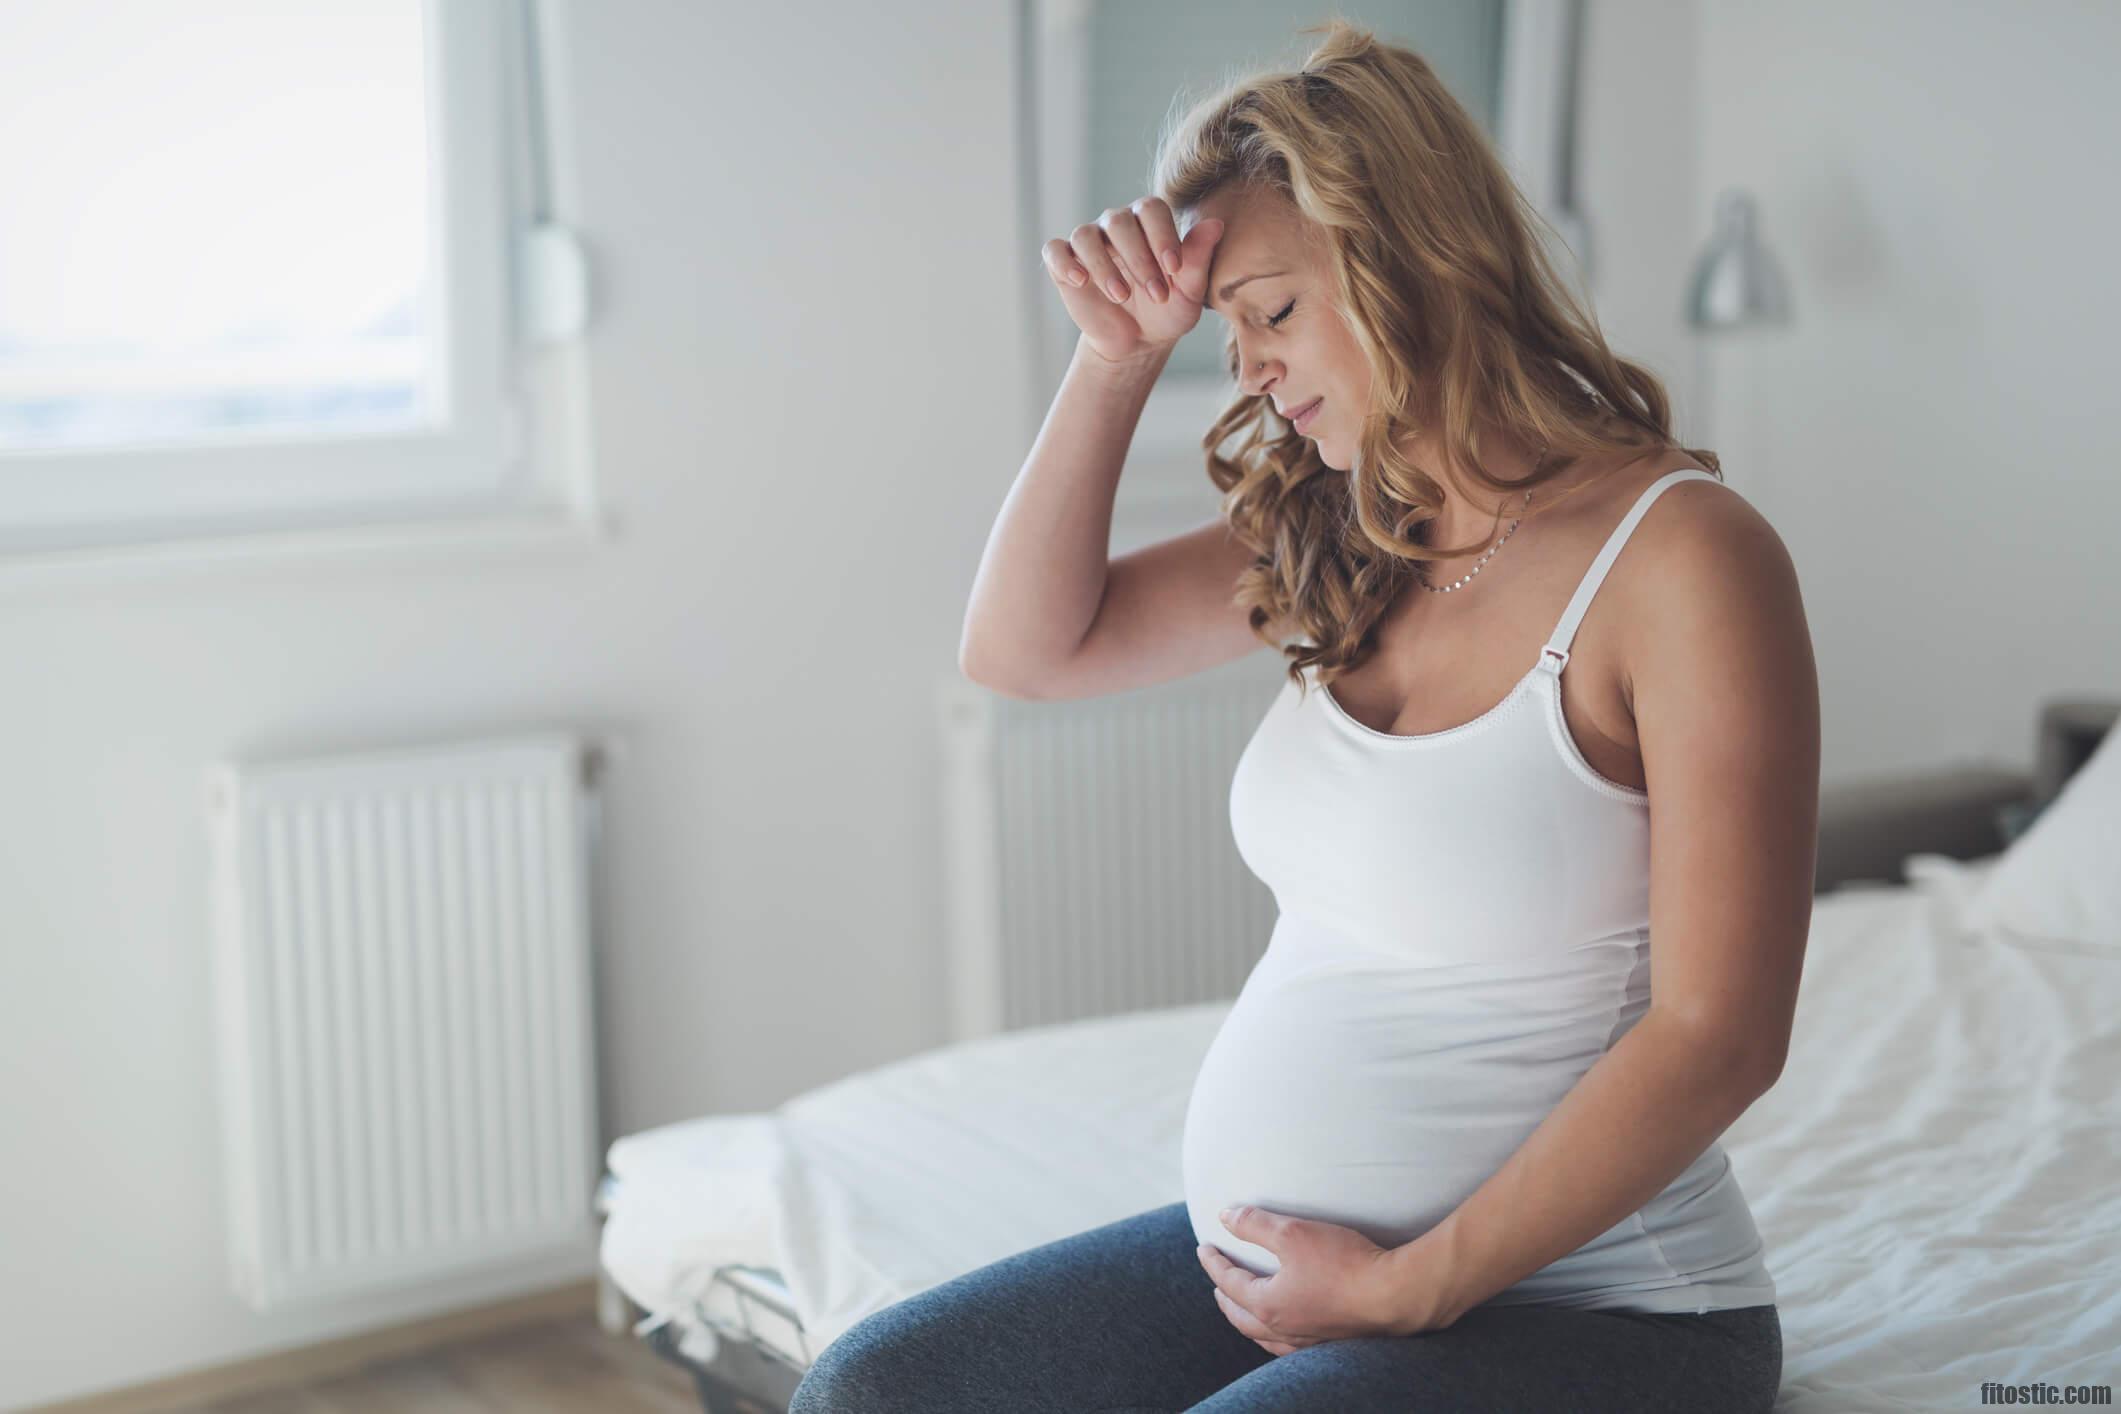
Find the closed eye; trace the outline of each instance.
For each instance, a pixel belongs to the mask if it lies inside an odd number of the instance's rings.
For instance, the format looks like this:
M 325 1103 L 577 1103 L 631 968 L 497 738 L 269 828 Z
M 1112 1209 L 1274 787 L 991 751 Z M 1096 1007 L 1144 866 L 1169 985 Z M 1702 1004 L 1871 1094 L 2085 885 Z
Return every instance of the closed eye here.
M 1280 312 L 1268 320 L 1269 327 L 1276 327 L 1292 313 L 1296 302 L 1292 299 Z

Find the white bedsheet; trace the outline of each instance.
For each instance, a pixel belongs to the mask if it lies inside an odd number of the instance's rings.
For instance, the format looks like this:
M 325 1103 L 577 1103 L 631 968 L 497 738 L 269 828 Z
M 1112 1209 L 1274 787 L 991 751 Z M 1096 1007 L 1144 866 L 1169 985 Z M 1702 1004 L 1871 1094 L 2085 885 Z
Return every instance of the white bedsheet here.
M 782 1153 L 777 1122 L 771 1114 L 739 1114 L 708 1117 L 645 1131 L 616 1140 L 607 1154 L 607 1169 L 615 1181 L 600 1241 L 600 1261 L 607 1273 L 638 1304 L 657 1315 L 687 1311 L 704 1296 L 719 1264 L 777 1267 L 779 1255 L 773 1238 L 773 1213 Z
M 2121 1171 L 2121 960 L 2068 946 L 2033 946 L 1959 932 L 1944 893 L 1898 889 L 1848 897 L 1814 927 L 1789 1061 L 1777 1086 L 1743 1115 L 1724 1141 L 1759 1218 L 1786 1334 L 1783 1410 L 1869 1412 L 1977 1407 L 1983 1382 L 2113 1383 L 2121 1361 Z
M 1964 872 L 1919 886 L 1843 891 L 1817 899 L 1791 1058 L 1779 1083 L 1724 1138 L 1764 1237 L 1786 1336 L 1783 1410 L 1839 1414 L 1974 1406 L 1984 1381 L 2112 1382 L 2121 1332 L 2121 1132 L 2113 1085 L 2121 1073 L 2121 960 L 1962 935 L 1950 923 Z M 611 1151 L 621 1193 L 604 1241 L 606 1267 L 645 1308 L 670 1311 L 699 1288 L 717 1260 L 777 1267 L 796 1303 L 813 1353 L 871 1310 L 1010 1253 L 1179 1198 L 1178 1137 L 1192 1078 L 1229 1004 L 1214 1003 L 1005 1035 L 932 1051 L 810 1091 L 768 1115 L 715 1117 L 627 1138 Z

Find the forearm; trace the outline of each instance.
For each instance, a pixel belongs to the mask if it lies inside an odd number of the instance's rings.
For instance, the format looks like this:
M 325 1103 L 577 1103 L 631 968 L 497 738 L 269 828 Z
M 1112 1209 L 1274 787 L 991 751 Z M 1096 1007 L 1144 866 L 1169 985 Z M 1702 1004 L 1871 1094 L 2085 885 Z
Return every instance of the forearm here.
M 1107 572 L 1114 501 L 1125 458 L 1150 393 L 1168 358 L 1168 348 L 1131 365 L 1110 364 L 1080 342 L 1028 458 L 999 511 L 977 573 L 961 638 L 960 662 L 973 677 L 1002 687 L 1034 683 L 1037 673 L 1070 655 L 1086 634 L 1102 600 Z
M 1769 1065 L 1652 1012 L 1595 1063 L 1496 1173 L 1431 1230 L 1388 1254 L 1395 1290 L 1406 1295 L 1405 1317 L 1425 1329 L 1445 1323 L 1599 1236 L 1650 1200 L 1691 1164 L 1773 1081 Z

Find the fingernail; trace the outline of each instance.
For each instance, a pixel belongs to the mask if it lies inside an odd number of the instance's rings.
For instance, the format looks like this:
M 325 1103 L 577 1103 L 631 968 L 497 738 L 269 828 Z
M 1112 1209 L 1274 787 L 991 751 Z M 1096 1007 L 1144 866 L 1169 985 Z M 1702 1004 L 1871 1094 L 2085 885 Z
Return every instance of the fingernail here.
M 1220 1212 L 1220 1220 L 1227 1224 L 1235 1221 L 1241 1210 L 1236 1207 L 1228 1207 Z
M 1087 278 L 1086 273 L 1078 269 L 1069 271 L 1068 278 L 1072 285 L 1079 287 L 1086 283 Z
M 1162 261 L 1167 271 L 1173 274 L 1177 273 L 1181 265 L 1181 260 L 1177 253 L 1167 249 L 1163 254 Z
M 1106 288 L 1111 298 L 1117 301 L 1124 301 L 1127 297 L 1127 290 L 1124 284 L 1116 278 L 1107 283 Z
M 1151 282 L 1150 287 L 1153 297 L 1160 302 L 1164 301 L 1168 295 L 1168 288 L 1164 281 L 1160 279 Z

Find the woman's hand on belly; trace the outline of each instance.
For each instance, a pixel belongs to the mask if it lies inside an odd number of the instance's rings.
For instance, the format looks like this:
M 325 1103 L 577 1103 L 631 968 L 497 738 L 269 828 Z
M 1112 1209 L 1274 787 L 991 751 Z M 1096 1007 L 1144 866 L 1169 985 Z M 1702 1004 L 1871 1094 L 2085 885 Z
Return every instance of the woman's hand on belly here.
M 1276 1356 L 1325 1341 L 1377 1334 L 1412 1334 L 1450 1324 L 1433 1316 L 1407 1287 L 1407 1272 L 1387 1259 L 1391 1252 L 1352 1228 L 1317 1220 L 1300 1218 L 1248 1206 L 1224 1211 L 1220 1220 L 1232 1235 L 1274 1252 L 1280 1268 L 1271 1276 L 1254 1275 L 1211 1245 L 1202 1244 L 1196 1252 L 1214 1284 L 1215 1298 L 1234 1327 Z

